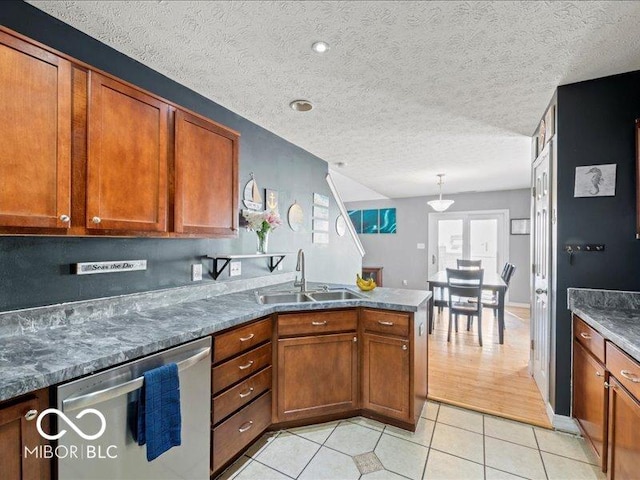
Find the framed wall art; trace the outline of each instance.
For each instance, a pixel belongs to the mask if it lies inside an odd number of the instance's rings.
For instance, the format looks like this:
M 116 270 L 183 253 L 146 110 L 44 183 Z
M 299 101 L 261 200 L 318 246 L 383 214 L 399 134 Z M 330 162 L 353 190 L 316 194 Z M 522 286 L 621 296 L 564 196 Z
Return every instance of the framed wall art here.
M 574 197 L 592 197 L 615 196 L 616 178 L 616 164 L 605 164 L 601 165 L 593 165 L 576 167 L 575 176 L 575 184 Z
M 530 235 L 530 219 L 526 218 L 519 219 L 511 219 L 510 224 L 510 235 Z

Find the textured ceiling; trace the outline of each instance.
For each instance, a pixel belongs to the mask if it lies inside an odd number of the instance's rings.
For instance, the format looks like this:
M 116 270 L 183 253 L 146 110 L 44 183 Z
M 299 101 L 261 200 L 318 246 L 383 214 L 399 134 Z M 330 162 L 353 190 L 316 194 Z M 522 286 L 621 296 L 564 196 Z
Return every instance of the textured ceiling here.
M 436 173 L 446 172 L 444 193 L 517 188 L 529 185 L 530 138 L 557 85 L 640 69 L 640 2 L 533 1 L 521 2 L 433 2 L 333 1 L 326 2 L 190 1 L 30 1 L 35 6 L 332 163 L 348 162 L 339 172 L 389 197 L 436 194 Z M 306 98 L 316 105 L 310 113 L 297 113 L 288 108 L 290 100 Z M 332 46 L 324 56 L 311 52 L 310 44 L 322 38 Z

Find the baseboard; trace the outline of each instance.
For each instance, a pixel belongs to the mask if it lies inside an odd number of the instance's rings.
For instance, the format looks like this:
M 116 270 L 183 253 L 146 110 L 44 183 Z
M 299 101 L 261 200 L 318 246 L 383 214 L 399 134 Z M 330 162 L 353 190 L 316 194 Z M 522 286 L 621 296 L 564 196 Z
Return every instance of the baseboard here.
M 554 429 L 559 431 L 576 435 L 580 435 L 580 431 L 575 421 L 572 417 L 561 415 L 555 414 L 550 404 L 548 402 L 546 405 L 547 414 L 551 421 Z
M 510 307 L 529 308 L 530 308 L 530 304 L 528 303 L 509 302 L 508 303 L 507 301 L 506 306 Z

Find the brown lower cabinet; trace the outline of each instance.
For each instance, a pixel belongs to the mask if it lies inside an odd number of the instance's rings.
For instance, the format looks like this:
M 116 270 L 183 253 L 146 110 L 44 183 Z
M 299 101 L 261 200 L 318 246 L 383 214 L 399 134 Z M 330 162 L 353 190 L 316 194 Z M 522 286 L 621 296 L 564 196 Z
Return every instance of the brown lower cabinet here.
M 215 476 L 271 425 L 272 411 L 272 319 L 268 317 L 215 335 L 213 341 L 214 349 L 212 370 L 211 447 L 211 474 Z
M 606 454 L 605 445 L 607 428 L 606 421 L 607 390 L 605 384 L 605 367 L 592 356 L 578 341 L 574 341 L 573 354 L 574 389 L 573 398 L 573 414 L 581 429 L 585 438 L 590 442 L 600 461 L 601 466 L 606 466 Z
M 231 417 L 214 428 L 212 435 L 213 458 L 212 463 L 212 469 L 215 473 L 219 470 L 260 435 L 264 432 L 271 422 L 271 392 L 269 391 Z
M 410 400 L 409 389 L 410 377 L 408 339 L 398 338 L 365 333 L 363 337 L 362 394 L 362 408 L 389 417 L 410 421 Z
M 408 313 L 366 308 L 350 309 L 277 315 L 275 338 L 277 338 L 277 367 L 273 370 L 276 377 L 274 422 L 282 424 L 321 421 L 338 414 L 360 414 L 388 421 L 404 428 L 415 430 L 419 416 L 427 394 L 427 360 L 426 311 Z
M 280 422 L 352 410 L 358 408 L 358 352 L 356 331 L 348 333 L 278 339 L 278 384 L 277 416 Z
M 640 462 L 640 383 L 640 364 L 611 342 L 605 339 L 581 319 L 574 315 L 573 370 L 573 414 L 584 436 L 600 460 L 602 469 L 607 472 L 608 480 L 637 479 Z
M 638 469 L 640 462 L 640 403 L 615 378 L 611 377 L 609 383 L 609 419 L 608 454 L 608 479 L 638 479 Z
M 51 461 L 35 453 L 37 447 L 47 442 L 40 436 L 36 428 L 36 418 L 37 414 L 48 407 L 48 394 L 46 390 L 41 390 L 27 396 L 0 405 L 0 477 L 4 480 L 48 480 L 51 476 Z M 43 424 L 47 430 L 46 419 Z

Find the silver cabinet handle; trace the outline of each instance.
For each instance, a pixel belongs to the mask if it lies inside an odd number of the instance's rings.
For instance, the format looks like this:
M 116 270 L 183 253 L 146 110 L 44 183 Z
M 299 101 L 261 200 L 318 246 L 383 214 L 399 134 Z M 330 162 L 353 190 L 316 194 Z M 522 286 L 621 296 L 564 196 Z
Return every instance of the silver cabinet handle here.
M 254 389 L 253 387 L 250 387 L 247 391 L 243 392 L 242 391 L 239 395 L 240 398 L 245 398 L 253 393 Z
M 326 320 L 324 321 L 312 321 L 312 325 L 315 326 L 323 326 L 327 325 L 328 322 Z
M 246 422 L 238 429 L 239 433 L 243 433 L 247 431 L 252 428 L 253 424 L 253 421 L 249 421 L 247 422 Z
M 64 214 L 62 215 L 60 215 L 59 220 L 64 223 L 68 223 L 70 221 L 70 217 L 68 215 Z
M 617 386 L 608 382 L 604 382 L 604 387 L 608 389 L 608 388 L 612 388 L 613 389 L 617 388 Z
M 241 342 L 245 342 L 254 338 L 255 334 L 253 333 L 252 333 L 245 337 L 241 337 L 240 340 Z
M 356 343 L 357 342 L 357 338 L 355 335 L 353 338 L 353 342 Z
M 580 335 L 582 338 L 587 339 L 591 339 L 592 337 L 591 335 L 583 332 L 581 332 Z
M 596 370 L 595 376 L 598 377 L 603 377 L 604 375 L 604 374 L 597 371 Z
M 535 293 L 539 295 L 544 294 L 548 293 L 547 292 L 547 291 L 548 290 L 539 288 L 535 290 Z
M 630 371 L 626 370 L 621 370 L 620 373 L 623 377 L 633 382 L 634 383 L 640 383 L 640 378 L 634 373 Z
M 406 351 L 407 349 L 408 348 L 406 344 L 405 344 L 403 345 L 402 346 L 402 350 Z
M 97 224 L 101 223 L 101 218 L 96 216 L 95 215 L 92 219 L 92 222 L 95 224 Z
M 251 359 L 247 364 L 239 366 L 240 371 L 241 370 L 244 370 L 250 368 L 254 363 L 253 359 L 252 361 Z
M 392 322 L 386 321 L 382 321 L 380 320 L 377 322 L 381 325 L 386 326 L 392 326 L 395 324 Z
M 144 377 L 142 376 L 126 382 L 94 392 L 77 397 L 73 397 L 63 400 L 62 405 L 62 411 L 66 412 L 93 405 L 109 400 L 134 391 L 142 387 L 144 382 Z M 201 361 L 209 356 L 211 350 L 210 346 L 200 350 L 192 356 L 177 363 L 179 372 L 185 370 Z
M 31 421 L 35 419 L 37 417 L 38 413 L 38 411 L 34 409 L 30 409 L 25 415 L 25 419 L 28 421 Z

